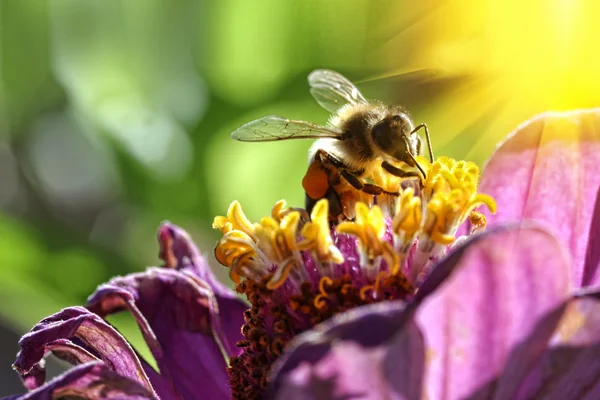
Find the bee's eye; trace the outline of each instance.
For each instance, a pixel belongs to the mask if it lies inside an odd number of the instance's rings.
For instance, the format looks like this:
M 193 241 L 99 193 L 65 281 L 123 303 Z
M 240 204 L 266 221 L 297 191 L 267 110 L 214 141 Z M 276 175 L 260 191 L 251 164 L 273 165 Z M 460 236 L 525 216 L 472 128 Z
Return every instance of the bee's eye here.
M 392 119 L 397 122 L 401 122 L 402 121 L 402 117 L 399 115 L 393 115 Z

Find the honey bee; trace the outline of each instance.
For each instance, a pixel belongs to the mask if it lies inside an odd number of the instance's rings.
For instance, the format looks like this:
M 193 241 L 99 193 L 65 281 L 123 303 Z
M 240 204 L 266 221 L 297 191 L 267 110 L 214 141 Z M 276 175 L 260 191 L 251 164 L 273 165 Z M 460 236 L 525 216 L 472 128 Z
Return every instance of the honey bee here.
M 398 196 L 401 182 L 409 178 L 425 179 L 425 172 L 414 157 L 422 154 L 422 140 L 417 131 L 423 129 L 426 135 L 429 157 L 433 162 L 433 153 L 427 124 L 422 123 L 416 126 L 407 110 L 397 105 L 388 105 L 376 100 L 367 101 L 353 83 L 339 73 L 330 70 L 318 69 L 309 74 L 308 79 L 311 94 L 321 106 L 332 113 L 326 127 L 300 120 L 293 120 L 272 115 L 247 123 L 231 133 L 231 138 L 241 141 L 258 142 L 294 139 L 317 139 L 309 151 L 309 167 L 302 182 L 306 195 L 306 209 L 309 213 L 320 198 L 328 198 L 330 220 L 354 219 L 354 205 L 357 200 L 373 204 L 378 196 Z

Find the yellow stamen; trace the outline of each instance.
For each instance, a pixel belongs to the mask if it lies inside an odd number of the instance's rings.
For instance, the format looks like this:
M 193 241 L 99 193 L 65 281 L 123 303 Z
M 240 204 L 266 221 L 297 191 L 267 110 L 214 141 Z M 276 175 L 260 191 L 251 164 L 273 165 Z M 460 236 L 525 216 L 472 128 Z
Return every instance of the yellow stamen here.
M 235 283 L 239 283 L 241 276 L 247 276 L 249 271 L 256 271 L 257 265 L 255 261 L 257 257 L 255 244 L 251 237 L 239 230 L 229 230 L 221 239 L 215 248 L 215 257 L 223 265 L 230 267 L 230 276 Z
M 233 201 L 228 209 L 227 216 L 219 216 L 215 217 L 212 225 L 214 229 L 220 229 L 224 234 L 232 230 L 239 230 L 251 236 L 253 231 L 253 225 L 247 218 L 243 212 L 241 205 L 238 201 Z
M 323 262 L 332 262 L 338 264 L 345 262 L 343 256 L 337 247 L 335 246 L 331 237 L 328 218 L 328 200 L 322 199 L 315 204 L 311 214 L 311 221 L 305 224 L 301 232 L 303 239 L 298 244 L 298 248 L 302 250 L 307 250 L 311 251 L 316 260 Z
M 326 276 L 325 276 L 320 279 L 318 287 L 320 293 L 314 298 L 313 304 L 319 309 L 323 309 L 326 305 L 329 298 L 329 294 L 327 290 L 327 287 L 331 288 L 333 285 L 333 280 Z
M 287 260 L 275 270 L 275 272 L 271 278 L 266 285 L 267 289 L 274 290 L 284 284 L 290 273 L 293 268 L 298 266 L 295 259 L 291 258 Z
M 298 249 L 296 245 L 296 240 L 297 228 L 300 216 L 298 212 L 292 211 L 285 215 L 279 223 L 273 217 L 266 217 L 262 218 L 260 223 L 254 225 L 254 230 L 258 246 L 264 253 L 267 258 L 278 266 L 273 276 L 267 285 L 268 288 L 273 289 L 280 286 L 284 283 L 292 269 L 299 264 L 298 260 Z
M 296 243 L 300 213 L 286 208 L 284 201 L 277 202 L 272 211 L 273 217 L 266 217 L 256 224 L 251 224 L 244 214 L 239 202 L 235 201 L 230 206 L 226 217 L 216 217 L 212 227 L 222 230 L 223 236 L 215 248 L 215 256 L 220 263 L 230 268 L 230 277 L 235 283 L 239 283 L 242 277 L 254 279 L 259 279 L 269 273 L 272 266 L 276 266 L 272 276 L 266 287 L 270 289 L 275 289 L 284 283 L 292 270 L 301 263 L 298 247 Z
M 496 211 L 496 205 L 493 199 L 488 195 L 477 193 L 477 188 L 479 176 L 479 168 L 473 162 L 457 161 L 447 157 L 440 157 L 432 164 L 423 189 L 423 198 L 425 202 L 425 220 L 423 226 L 423 231 L 432 241 L 442 245 L 450 245 L 454 240 L 454 236 L 457 229 L 468 217 L 474 209 L 482 205 L 486 205 L 492 213 Z
M 394 250 L 392 245 L 387 242 L 383 242 L 383 257 L 386 262 L 391 273 L 393 275 L 400 273 L 401 264 L 405 260 L 399 253 Z
M 327 296 L 327 293 L 326 286 L 328 287 L 332 287 L 333 283 L 333 281 L 331 278 L 327 277 L 322 277 L 319 282 L 319 292 L 324 295 Z
M 359 240 L 360 251 L 367 260 L 372 261 L 377 257 L 382 256 L 386 262 L 390 270 L 394 274 L 399 272 L 403 258 L 393 249 L 392 245 L 383 239 L 386 227 L 384 217 L 380 208 L 376 205 L 369 209 L 368 206 L 362 203 L 356 203 L 356 219 L 353 223 L 349 221 L 340 223 L 337 227 L 338 232 L 356 236 Z
M 392 222 L 392 230 L 395 234 L 403 236 L 408 240 L 412 240 L 420 228 L 422 220 L 422 216 L 421 199 L 414 195 L 414 189 L 410 187 L 401 192 L 396 212 Z
M 313 303 L 314 305 L 317 309 L 322 310 L 326 307 L 328 298 L 328 296 L 321 294 L 319 294 L 314 298 Z
M 369 258 L 374 258 L 375 256 L 382 255 L 382 239 L 385 233 L 385 222 L 381 209 L 375 205 L 370 210 L 366 204 L 360 202 L 356 204 L 356 220 L 353 222 L 342 222 L 337 227 L 337 232 L 353 235 L 359 238 L 361 249 L 367 254 Z
M 374 299 L 374 294 L 376 294 L 376 290 L 374 285 L 365 285 L 360 289 L 359 294 L 361 300 L 365 301 L 370 299 Z M 372 293 L 369 297 L 368 293 L 369 294 Z
M 272 209 L 271 214 L 272 218 L 276 220 L 277 221 L 281 221 L 285 215 L 289 212 L 289 209 L 285 200 L 278 200 Z
M 481 213 L 477 211 L 472 211 L 469 216 L 469 220 L 471 225 L 471 232 L 469 233 L 473 234 L 481 232 L 485 230 L 487 224 L 487 220 L 484 214 Z

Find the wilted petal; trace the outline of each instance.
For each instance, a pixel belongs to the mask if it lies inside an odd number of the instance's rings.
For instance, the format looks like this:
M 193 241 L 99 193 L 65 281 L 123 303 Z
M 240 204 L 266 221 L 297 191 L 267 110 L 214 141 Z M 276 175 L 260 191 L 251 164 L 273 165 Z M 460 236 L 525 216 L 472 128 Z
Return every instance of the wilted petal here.
M 570 250 L 573 257 L 573 281 L 576 286 L 589 285 L 598 279 L 598 271 L 583 272 L 594 204 L 600 181 L 600 109 L 571 112 L 543 114 L 523 124 L 500 146 L 491 158 L 484 170 L 480 191 L 492 195 L 498 204 L 498 214 L 487 217 L 490 225 L 517 220 L 528 219 L 542 222 L 555 232 Z
M 100 286 L 88 300 L 88 308 L 102 317 L 126 309 L 130 311 L 136 319 L 163 376 L 171 380 L 177 392 L 185 399 L 226 399 L 230 397 L 223 344 L 224 336 L 219 326 L 218 309 L 213 293 L 207 285 L 197 277 L 189 272 L 172 270 L 164 268 L 150 268 L 145 272 L 116 278 Z
M 226 339 L 226 346 L 230 355 L 238 355 L 242 351 L 234 345 L 243 338 L 240 328 L 244 322 L 242 313 L 249 308 L 247 304 L 226 287 L 222 285 L 214 275 L 208 264 L 199 251 L 187 232 L 170 222 L 162 222 L 157 234 L 160 246 L 160 257 L 164 262 L 166 267 L 172 268 L 182 271 L 187 271 L 193 274 L 208 284 L 214 293 L 218 303 L 220 324 Z
M 41 360 L 38 363 L 34 364 L 32 368 L 27 372 L 21 374 L 21 379 L 24 385 L 27 389 L 32 390 L 44 384 L 46 380 L 45 360 Z
M 126 399 L 131 400 L 156 399 L 153 393 L 136 382 L 117 373 L 104 363 L 100 362 L 92 362 L 78 366 L 40 387 L 21 396 L 12 396 L 5 399 L 34 400 L 45 400 L 65 398 L 73 398 L 94 400 L 101 399 L 110 399 L 119 400 Z
M 507 365 L 511 351 L 520 346 L 516 362 L 511 363 L 507 378 L 502 379 L 487 392 L 478 392 L 478 398 L 488 398 L 496 393 L 510 393 L 543 351 L 562 314 L 563 308 L 571 291 L 568 256 L 556 238 L 540 228 L 524 227 L 520 229 L 496 230 L 465 248 L 461 261 L 444 282 L 419 304 L 415 318 L 426 342 L 426 376 L 424 384 L 425 396 L 429 398 L 463 399 L 498 377 Z
M 420 398 L 424 358 L 424 348 L 421 335 L 411 318 L 411 311 L 406 309 L 401 302 L 385 302 L 352 310 L 320 326 L 314 331 L 298 336 L 292 344 L 274 372 L 271 388 L 271 396 L 278 399 L 415 399 Z
M 596 293 L 573 299 L 568 306 L 555 334 L 550 341 L 550 345 L 522 385 L 515 399 L 587 399 L 591 400 L 600 398 L 600 299 Z
M 149 379 L 152 384 L 154 390 L 160 400 L 182 400 L 181 396 L 177 392 L 171 379 L 165 376 L 160 375 L 157 371 L 144 360 L 143 359 L 139 361 L 141 361 L 143 368 Z
M 45 372 L 43 366 L 43 359 L 46 354 L 51 351 L 58 357 L 75 364 L 86 363 L 92 361 L 102 361 L 118 374 L 137 382 L 148 391 L 152 393 L 152 387 L 137 357 L 128 342 L 113 328 L 98 316 L 81 307 L 71 307 L 63 310 L 41 321 L 28 333 L 23 336 L 19 342 L 21 349 L 13 366 L 24 378 L 25 386 L 33 390 L 45 381 Z

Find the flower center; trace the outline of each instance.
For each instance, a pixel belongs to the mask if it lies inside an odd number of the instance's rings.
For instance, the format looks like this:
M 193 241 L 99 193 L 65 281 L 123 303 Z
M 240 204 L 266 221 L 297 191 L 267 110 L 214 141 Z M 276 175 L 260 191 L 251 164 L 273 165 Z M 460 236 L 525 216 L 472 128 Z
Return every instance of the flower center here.
M 212 226 L 221 230 L 223 235 L 215 249 L 216 259 L 227 267 L 238 292 L 246 296 L 252 307 L 245 313 L 245 325 L 241 328 L 245 339 L 236 345 L 244 349 L 240 356 L 231 358 L 229 372 L 233 398 L 261 398 L 267 385 L 267 376 L 273 363 L 294 336 L 337 314 L 352 308 L 379 301 L 410 298 L 433 264 L 454 241 L 458 227 L 469 217 L 476 233 L 485 229 L 485 217 L 474 209 L 484 203 L 494 213 L 496 205 L 491 197 L 477 192 L 479 170 L 475 164 L 442 157 L 430 164 L 424 158 L 418 160 L 427 172 L 427 178 L 417 190 L 411 187 L 402 190 L 395 202 L 392 215 L 386 215 L 378 205 L 370 207 L 362 202 L 356 202 L 355 220 L 342 222 L 331 228 L 328 216 L 328 203 L 325 199 L 318 201 L 309 217 L 304 210 L 287 208 L 283 200 L 275 204 L 269 217 L 262 218 L 259 223 L 252 224 L 244 214 L 238 201 L 232 202 L 226 217 L 216 217 Z

